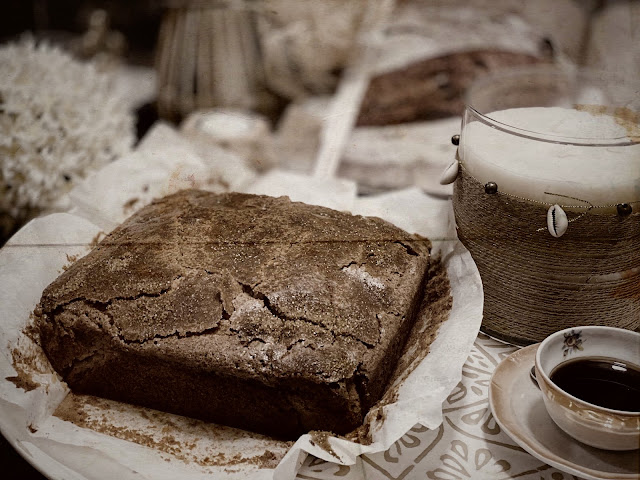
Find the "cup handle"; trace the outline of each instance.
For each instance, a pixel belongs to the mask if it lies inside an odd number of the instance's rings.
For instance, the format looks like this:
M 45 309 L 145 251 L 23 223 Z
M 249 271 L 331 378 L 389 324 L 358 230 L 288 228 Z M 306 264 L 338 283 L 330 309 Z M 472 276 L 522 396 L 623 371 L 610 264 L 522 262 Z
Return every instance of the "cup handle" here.
M 529 373 L 530 378 L 537 388 L 540 389 L 537 379 L 535 371 L 535 366 L 532 366 Z

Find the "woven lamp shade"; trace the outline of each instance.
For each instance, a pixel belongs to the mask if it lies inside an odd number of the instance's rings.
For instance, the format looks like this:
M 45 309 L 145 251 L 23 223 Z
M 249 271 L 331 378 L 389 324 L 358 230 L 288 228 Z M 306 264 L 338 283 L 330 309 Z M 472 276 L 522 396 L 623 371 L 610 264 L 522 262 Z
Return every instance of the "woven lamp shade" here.
M 232 2 L 210 1 L 169 1 L 160 28 L 156 56 L 156 68 L 158 76 L 158 113 L 163 119 L 178 120 L 197 110 L 217 107 L 264 111 L 269 109 L 274 100 L 264 87 L 264 77 L 255 23 L 257 12 L 256 6 L 260 2 L 240 1 Z

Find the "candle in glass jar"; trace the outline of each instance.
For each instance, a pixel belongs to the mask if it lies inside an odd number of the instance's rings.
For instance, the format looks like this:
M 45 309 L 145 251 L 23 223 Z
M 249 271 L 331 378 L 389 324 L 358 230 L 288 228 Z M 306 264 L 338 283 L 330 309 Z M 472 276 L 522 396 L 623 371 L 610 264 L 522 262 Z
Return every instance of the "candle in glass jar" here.
M 528 107 L 496 111 L 485 115 L 489 122 L 473 121 L 466 124 L 462 133 L 461 158 L 465 169 L 481 183 L 494 182 L 502 192 L 538 202 L 577 204 L 565 197 L 574 197 L 595 206 L 603 206 L 640 201 L 640 127 L 637 122 L 637 116 L 627 110 L 628 115 L 620 115 L 621 110 L 610 113 L 598 107 L 578 109 L 555 107 Z

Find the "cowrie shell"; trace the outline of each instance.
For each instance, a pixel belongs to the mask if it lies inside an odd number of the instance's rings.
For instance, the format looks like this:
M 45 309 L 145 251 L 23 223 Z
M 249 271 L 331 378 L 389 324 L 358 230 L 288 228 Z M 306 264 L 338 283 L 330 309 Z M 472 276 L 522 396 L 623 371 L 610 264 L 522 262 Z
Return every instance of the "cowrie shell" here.
M 556 238 L 561 236 L 567 231 L 568 225 L 568 221 L 567 216 L 565 212 L 558 204 L 552 206 L 548 209 L 547 216 L 547 223 L 548 229 L 551 235 Z
M 459 168 L 459 163 L 457 159 L 454 159 L 452 163 L 445 169 L 441 176 L 439 183 L 442 185 L 447 185 L 453 183 L 456 179 L 458 174 Z

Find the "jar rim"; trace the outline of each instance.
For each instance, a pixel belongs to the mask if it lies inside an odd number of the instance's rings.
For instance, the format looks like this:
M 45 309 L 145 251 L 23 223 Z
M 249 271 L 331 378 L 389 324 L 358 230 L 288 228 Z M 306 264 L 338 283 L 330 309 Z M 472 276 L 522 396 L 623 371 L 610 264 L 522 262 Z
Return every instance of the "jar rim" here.
M 467 90 L 464 97 L 465 109 L 465 123 L 469 122 L 469 115 L 491 127 L 510 134 L 534 140 L 561 144 L 603 147 L 627 146 L 640 144 L 640 109 L 629 82 L 614 75 L 583 68 L 570 68 L 546 65 L 542 66 L 497 70 L 478 79 Z M 541 130 L 534 130 L 513 124 L 504 123 L 492 117 L 492 113 L 510 108 L 519 108 L 528 106 L 561 106 L 575 110 L 612 115 L 618 123 L 633 125 L 633 132 L 627 135 L 607 136 L 576 136 Z M 563 105 L 554 104 L 553 94 L 574 95 L 574 88 L 581 88 L 586 85 L 613 91 L 615 103 L 607 105 L 582 104 L 568 102 L 570 97 L 563 97 Z M 522 95 L 533 94 L 544 96 L 549 89 L 549 96 L 536 103 L 525 97 L 502 98 L 500 88 L 510 95 L 522 88 Z M 483 100 L 486 104 L 488 97 L 492 106 L 483 105 Z M 527 99 L 529 104 L 517 106 L 517 102 L 527 103 Z

